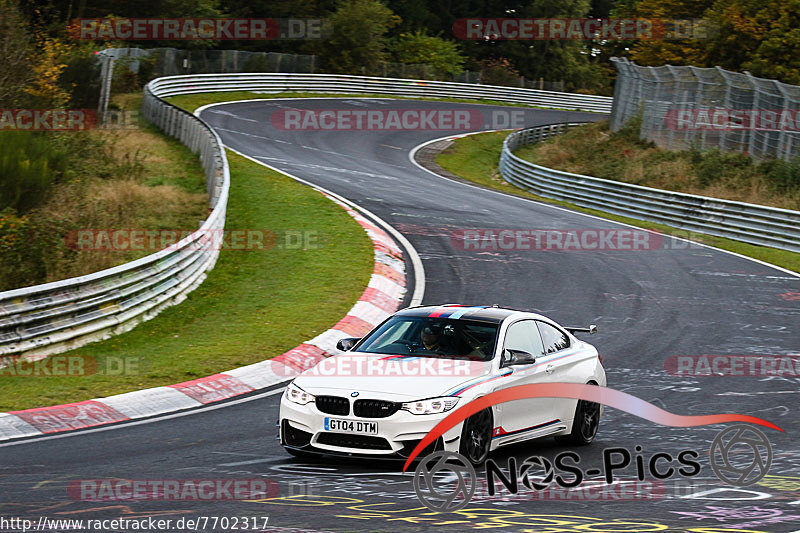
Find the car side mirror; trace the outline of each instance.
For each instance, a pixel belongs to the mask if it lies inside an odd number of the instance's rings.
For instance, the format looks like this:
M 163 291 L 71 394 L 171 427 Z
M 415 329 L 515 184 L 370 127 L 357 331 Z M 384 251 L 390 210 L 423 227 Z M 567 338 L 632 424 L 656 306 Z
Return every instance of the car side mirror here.
M 536 356 L 526 351 L 506 348 L 503 353 L 503 366 L 521 365 L 528 364 L 533 364 L 536 360 Z
M 336 346 L 338 350 L 344 351 L 348 351 L 352 349 L 362 338 L 343 338 L 338 341 Z

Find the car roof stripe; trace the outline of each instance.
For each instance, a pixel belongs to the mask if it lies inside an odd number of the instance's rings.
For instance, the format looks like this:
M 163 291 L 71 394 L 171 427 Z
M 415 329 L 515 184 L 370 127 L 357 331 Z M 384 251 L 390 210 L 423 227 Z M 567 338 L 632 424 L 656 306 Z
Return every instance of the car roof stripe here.
M 465 307 L 460 308 L 453 313 L 448 317 L 451 319 L 456 319 L 461 318 L 464 314 L 480 309 L 486 308 L 486 306 L 471 306 Z

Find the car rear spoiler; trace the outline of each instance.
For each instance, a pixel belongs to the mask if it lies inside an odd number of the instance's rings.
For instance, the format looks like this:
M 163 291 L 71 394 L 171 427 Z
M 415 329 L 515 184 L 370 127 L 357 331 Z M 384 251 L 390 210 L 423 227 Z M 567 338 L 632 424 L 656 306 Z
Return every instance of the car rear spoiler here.
M 594 324 L 592 324 L 587 327 L 565 327 L 566 330 L 573 334 L 579 332 L 593 334 L 597 333 L 597 326 Z

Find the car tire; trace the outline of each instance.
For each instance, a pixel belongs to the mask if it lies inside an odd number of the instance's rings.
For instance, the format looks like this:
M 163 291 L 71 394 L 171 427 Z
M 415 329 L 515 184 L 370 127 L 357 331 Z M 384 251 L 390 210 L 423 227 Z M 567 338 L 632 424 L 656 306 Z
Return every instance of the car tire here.
M 591 444 L 594 440 L 599 428 L 601 408 L 599 403 L 579 400 L 576 406 L 575 415 L 573 422 L 571 434 L 555 437 L 558 442 L 566 444 L 583 446 Z M 589 384 L 596 385 L 594 382 Z
M 459 453 L 469 460 L 474 465 L 480 465 L 485 461 L 489 453 L 493 428 L 493 419 L 491 410 L 487 408 L 471 416 L 464 422 L 460 440 Z

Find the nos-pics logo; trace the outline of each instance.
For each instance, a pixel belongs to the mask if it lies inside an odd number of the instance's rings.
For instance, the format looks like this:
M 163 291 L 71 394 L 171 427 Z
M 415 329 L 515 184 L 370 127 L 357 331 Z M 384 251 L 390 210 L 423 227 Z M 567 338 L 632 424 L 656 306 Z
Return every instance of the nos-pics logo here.
M 479 483 L 475 468 L 464 456 L 455 452 L 437 451 L 426 456 L 420 460 L 414 473 L 413 481 L 414 489 L 420 502 L 432 511 L 441 512 L 452 512 L 460 510 L 469 504 Z M 709 454 L 711 468 L 720 480 L 730 485 L 742 487 L 758 482 L 768 473 L 773 457 L 772 446 L 765 434 L 752 426 L 741 424 L 724 429 L 717 434 L 710 447 Z M 540 456 L 527 458 L 517 467 L 517 462 L 512 456 L 507 467 L 510 478 L 520 482 L 530 490 L 543 491 L 555 482 L 564 487 L 573 487 L 586 477 L 582 471 L 575 472 L 576 463 L 567 471 L 574 479 L 562 483 L 562 477 L 556 474 L 552 461 Z M 613 471 L 628 467 L 631 456 L 627 451 L 627 461 L 619 462 L 607 461 L 609 455 L 604 452 L 604 476 L 607 483 L 613 483 Z M 659 479 L 665 479 L 675 474 L 676 469 L 654 468 L 653 459 L 658 456 L 663 459 L 671 455 L 660 452 L 651 456 L 650 475 Z M 487 482 L 491 492 L 494 487 L 494 476 L 489 474 L 501 471 L 490 458 L 486 464 Z M 698 468 L 686 470 L 677 468 L 680 475 L 693 476 L 700 473 L 700 465 L 691 461 Z M 508 481 L 504 479 L 503 484 L 515 494 L 518 486 L 508 486 Z M 696 458 L 699 453 L 692 451 L 684 451 L 693 454 Z M 644 472 L 638 472 L 640 479 L 644 478 Z M 562 452 L 573 456 L 578 455 L 573 452 Z M 613 448 L 617 454 L 621 448 Z M 561 463 L 557 457 L 555 463 Z

